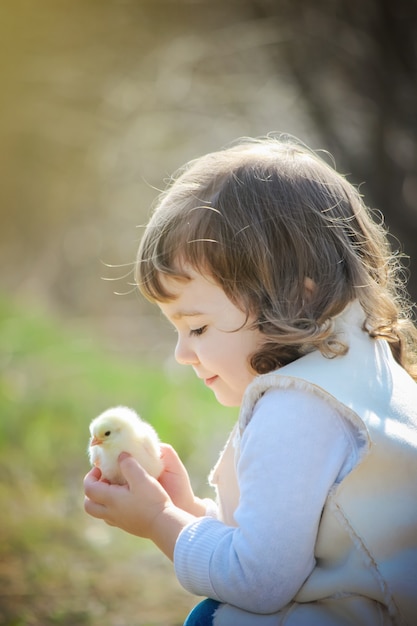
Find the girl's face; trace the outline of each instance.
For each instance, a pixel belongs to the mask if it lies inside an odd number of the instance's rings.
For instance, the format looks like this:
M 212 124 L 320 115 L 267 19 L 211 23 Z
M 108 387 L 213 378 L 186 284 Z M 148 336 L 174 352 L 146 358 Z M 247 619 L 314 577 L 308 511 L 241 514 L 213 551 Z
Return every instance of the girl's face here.
M 239 406 L 245 390 L 256 374 L 249 364 L 249 358 L 262 344 L 262 336 L 259 330 L 249 328 L 254 318 L 246 319 L 246 314 L 233 303 L 211 277 L 186 269 L 192 280 L 184 282 L 174 278 L 164 277 L 167 286 L 171 292 L 175 294 L 175 299 L 167 303 L 158 303 L 162 312 L 175 328 L 178 334 L 178 339 L 175 351 L 175 357 L 178 363 L 192 366 L 197 376 L 204 381 L 206 385 L 212 389 L 218 401 L 225 406 Z

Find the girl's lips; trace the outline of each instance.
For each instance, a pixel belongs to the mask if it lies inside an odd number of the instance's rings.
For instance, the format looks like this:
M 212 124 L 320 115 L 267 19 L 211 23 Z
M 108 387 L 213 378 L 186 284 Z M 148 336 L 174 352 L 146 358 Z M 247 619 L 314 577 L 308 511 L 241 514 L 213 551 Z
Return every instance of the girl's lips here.
M 210 386 L 217 380 L 218 376 L 216 375 L 214 376 L 213 376 L 204 380 L 206 386 Z

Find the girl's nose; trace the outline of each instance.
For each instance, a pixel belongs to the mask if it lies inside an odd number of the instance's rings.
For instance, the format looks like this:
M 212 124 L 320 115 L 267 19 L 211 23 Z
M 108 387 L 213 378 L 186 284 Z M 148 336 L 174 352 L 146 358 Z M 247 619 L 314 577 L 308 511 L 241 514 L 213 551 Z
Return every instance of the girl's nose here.
M 199 362 L 196 354 L 190 345 L 188 338 L 180 337 L 179 335 L 177 342 L 175 350 L 175 357 L 176 361 L 180 364 L 187 365 L 193 365 Z

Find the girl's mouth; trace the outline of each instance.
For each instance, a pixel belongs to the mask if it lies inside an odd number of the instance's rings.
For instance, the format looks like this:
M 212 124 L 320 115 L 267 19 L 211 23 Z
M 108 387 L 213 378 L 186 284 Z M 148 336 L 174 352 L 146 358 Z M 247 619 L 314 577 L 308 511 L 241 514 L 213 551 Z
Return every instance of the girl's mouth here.
M 216 375 L 214 376 L 213 376 L 204 380 L 206 386 L 210 386 L 217 380 L 218 376 Z

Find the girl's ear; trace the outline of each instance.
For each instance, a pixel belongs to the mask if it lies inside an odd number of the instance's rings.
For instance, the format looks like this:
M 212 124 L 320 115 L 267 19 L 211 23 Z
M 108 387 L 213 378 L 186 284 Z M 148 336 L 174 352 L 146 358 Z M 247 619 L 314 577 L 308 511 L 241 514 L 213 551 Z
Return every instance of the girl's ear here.
M 307 277 L 306 276 L 304 280 L 305 296 L 307 301 L 310 300 L 314 293 L 316 289 L 316 284 L 311 278 Z

